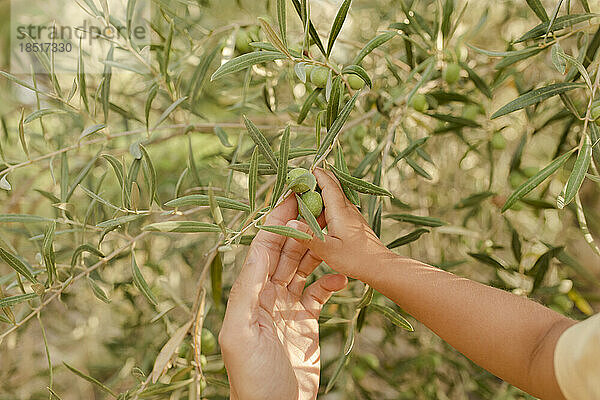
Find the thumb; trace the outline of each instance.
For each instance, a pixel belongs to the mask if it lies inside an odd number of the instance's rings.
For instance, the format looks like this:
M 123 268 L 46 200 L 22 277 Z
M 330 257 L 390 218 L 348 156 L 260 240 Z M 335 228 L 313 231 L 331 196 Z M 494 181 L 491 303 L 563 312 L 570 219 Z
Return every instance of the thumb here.
M 324 241 L 315 236 L 313 232 L 306 223 L 296 220 L 291 220 L 286 224 L 288 226 L 312 236 L 311 239 L 293 239 L 308 247 L 315 255 L 327 263 L 328 259 L 332 259 L 341 248 L 342 242 L 340 238 L 328 235 L 324 235 Z
M 305 308 L 316 318 L 318 318 L 324 304 L 328 301 L 332 294 L 345 288 L 348 282 L 346 276 L 339 274 L 329 274 L 322 277 L 308 287 L 303 293 L 301 301 Z

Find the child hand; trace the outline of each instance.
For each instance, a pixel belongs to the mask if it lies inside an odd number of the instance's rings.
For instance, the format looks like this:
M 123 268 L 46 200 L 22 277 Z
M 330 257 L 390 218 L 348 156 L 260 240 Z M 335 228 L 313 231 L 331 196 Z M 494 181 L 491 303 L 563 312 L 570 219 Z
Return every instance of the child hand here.
M 324 241 L 314 237 L 310 240 L 298 240 L 305 244 L 316 257 L 321 259 L 335 270 L 348 276 L 365 281 L 372 270 L 375 260 L 379 263 L 393 260 L 398 257 L 384 245 L 375 234 L 359 211 L 346 197 L 338 181 L 331 172 L 316 168 L 314 172 L 321 190 L 324 204 L 324 217 L 328 232 Z M 307 224 L 301 221 L 291 220 L 287 225 L 303 232 L 313 234 Z

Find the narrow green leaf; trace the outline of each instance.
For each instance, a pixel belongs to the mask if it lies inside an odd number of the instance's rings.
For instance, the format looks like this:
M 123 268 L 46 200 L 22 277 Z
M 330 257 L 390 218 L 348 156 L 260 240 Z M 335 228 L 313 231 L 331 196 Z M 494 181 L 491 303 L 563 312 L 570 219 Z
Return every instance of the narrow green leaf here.
M 257 228 L 269 232 L 284 236 L 298 239 L 303 240 L 308 240 L 312 239 L 312 236 L 306 233 L 300 231 L 291 227 L 286 226 L 272 225 L 258 225 Z
M 233 59 L 222 65 L 215 71 L 211 77 L 211 82 L 226 75 L 240 71 L 256 64 L 286 58 L 286 55 L 278 51 L 258 51 L 241 55 Z
M 373 297 L 374 293 L 374 289 L 373 288 L 369 286 L 367 290 L 365 292 L 361 299 L 356 306 L 356 309 L 360 309 L 365 307 L 371 304 Z
M 431 232 L 427 229 L 423 228 L 419 228 L 408 234 L 396 239 L 390 243 L 385 247 L 392 249 L 402 246 L 417 240 L 424 234 Z
M 348 65 L 342 70 L 342 74 L 351 74 L 356 75 L 362 79 L 367 85 L 367 86 L 372 87 L 372 82 L 368 74 L 364 68 L 359 65 Z
M 276 33 L 268 21 L 263 18 L 259 17 L 258 19 L 264 33 L 267 38 L 272 45 L 278 50 L 289 58 L 291 59 L 292 57 L 287 48 Z
M 90 376 L 85 374 L 77 369 L 71 366 L 65 362 L 62 363 L 72 372 L 87 381 L 97 386 L 98 388 L 111 396 L 116 399 L 118 395 L 111 389 L 96 379 Z
M 337 117 L 339 112 L 339 107 L 340 101 L 343 91 L 343 85 L 342 80 L 340 76 L 336 76 L 332 82 L 332 87 L 329 100 L 327 104 L 326 117 L 326 123 L 327 129 L 330 129 L 333 123 Z M 317 146 L 320 146 L 320 131 L 319 134 L 319 138 Z M 321 122 L 320 118 L 319 119 L 319 125 Z M 320 113 L 319 113 L 318 117 L 320 117 Z
M 290 127 L 291 126 L 287 125 L 281 140 L 280 147 L 278 163 L 277 179 L 273 190 L 271 203 L 271 207 L 274 207 L 282 194 L 285 186 L 287 176 L 288 164 L 289 153 L 290 147 Z
M 528 272 L 535 274 L 534 277 L 533 287 L 532 288 L 531 293 L 535 292 L 543 281 L 546 274 L 550 265 L 550 261 L 555 257 L 557 257 L 563 250 L 563 246 L 559 247 L 553 247 L 540 256 L 536 261 L 534 265 Z
M 428 113 L 429 116 L 438 120 L 460 126 L 476 127 L 480 127 L 481 125 L 474 121 L 466 118 L 453 116 L 454 115 L 435 113 Z
M 427 137 L 420 138 L 416 140 L 411 143 L 396 156 L 393 162 L 390 167 L 391 168 L 395 166 L 399 161 L 408 156 L 412 154 L 416 149 L 424 144 L 429 138 L 429 136 L 425 136 Z
M 379 35 L 369 41 L 360 51 L 357 55 L 352 62 L 352 64 L 359 65 L 365 57 L 378 47 L 382 45 L 397 35 L 395 32 L 386 32 Z
M 171 207 L 194 206 L 209 206 L 209 197 L 206 195 L 189 195 L 183 197 L 177 198 L 165 203 L 165 206 Z M 218 196 L 214 196 L 215 199 L 218 205 L 222 208 L 235 210 L 249 212 L 251 208 L 246 204 L 241 202 L 233 199 Z
M 394 197 L 391 193 L 385 189 L 371 183 L 352 176 L 340 170 L 333 166 L 331 166 L 331 170 L 333 171 L 335 175 L 341 183 L 358 192 L 372 195 Z
M 491 266 L 498 269 L 505 269 L 506 267 L 503 262 L 502 262 L 494 257 L 485 253 L 475 253 L 469 252 L 468 255 L 477 260 L 483 263 Z
M 37 298 L 38 296 L 37 294 L 33 293 L 26 293 L 28 294 L 23 294 L 2 298 L 0 298 L 0 308 L 9 307 L 11 307 L 20 303 Z
M 302 123 L 307 116 L 313 104 L 319 95 L 323 90 L 322 88 L 315 88 L 309 95 L 304 102 L 300 110 L 297 120 L 297 124 L 302 124 Z
M 588 20 L 598 16 L 598 14 L 571 14 L 558 17 L 554 20 L 550 28 L 551 21 L 543 22 L 521 36 L 515 43 L 519 43 L 531 39 L 537 38 L 542 36 L 549 32 L 553 32 Z
M 115 228 L 120 226 L 137 220 L 148 216 L 145 214 L 130 214 L 132 215 L 127 215 L 108 220 L 102 222 L 97 224 L 96 226 L 102 228 Z
M 3 175 L 0 179 L 0 189 L 2 189 L 8 191 L 12 190 L 12 187 L 10 183 L 8 182 L 7 175 Z
M 102 288 L 90 277 L 89 278 L 88 276 L 87 281 L 95 297 L 107 304 L 109 304 L 111 301 L 106 294 Z
M 344 23 L 349 10 L 351 4 L 351 0 L 344 0 L 341 5 L 337 13 L 330 31 L 327 48 L 326 56 L 328 57 L 331 53 L 334 44 L 339 34 Z
M 445 222 L 439 219 L 434 217 L 420 216 L 409 214 L 400 213 L 402 214 L 390 214 L 385 216 L 385 218 L 392 219 L 396 221 L 410 223 L 419 226 L 438 227 L 442 226 L 446 224 Z
M 300 195 L 296 194 L 296 197 L 300 214 L 305 220 L 310 228 L 320 240 L 324 241 L 324 235 L 321 228 L 319 224 L 307 205 L 304 202 L 300 196 Z
M 42 248 L 42 255 L 47 272 L 48 276 L 48 280 L 50 287 L 54 283 L 54 279 L 57 278 L 56 264 L 55 257 L 54 249 L 53 245 L 56 227 L 56 223 L 52 222 L 49 226 L 45 233 Z
M 249 203 L 251 211 L 254 211 L 256 207 L 256 195 L 258 176 L 258 146 L 255 146 L 252 154 L 248 178 Z
M 197 221 L 168 221 L 148 225 L 143 228 L 144 231 L 164 232 L 181 233 L 216 233 L 221 232 L 220 227 L 212 223 L 201 222 Z
M 0 259 L 1 259 L 18 273 L 23 276 L 32 283 L 37 283 L 37 281 L 27 265 L 23 261 L 7 251 L 0 247 Z
M 94 125 L 84 129 L 80 135 L 78 140 L 82 140 L 86 137 L 98 132 L 103 129 L 106 128 L 106 124 L 97 124 L 95 125 Z
M 471 68 L 464 62 L 461 61 L 459 64 L 468 74 L 469 78 L 474 84 L 480 92 L 490 99 L 492 98 L 492 93 L 490 88 L 488 84 Z
M 485 200 L 494 195 L 496 193 L 488 191 L 483 192 L 475 193 L 467 197 L 460 200 L 454 207 L 456 209 L 462 209 L 479 205 Z
M 380 313 L 383 315 L 395 325 L 413 333 L 414 329 L 408 320 L 407 320 L 394 310 L 392 308 L 377 304 L 373 303 L 367 307 L 375 311 Z
M 326 55 L 326 52 L 321 40 L 313 24 L 310 20 L 305 21 L 305 17 L 300 0 L 291 0 L 304 26 L 308 22 L 308 32 L 311 38 L 315 43 L 323 55 Z M 307 1 L 303 0 L 301 1 Z
M 156 123 L 152 129 L 153 130 L 157 128 L 161 123 L 165 121 L 174 110 L 182 103 L 186 100 L 187 100 L 188 96 L 184 96 L 173 103 L 163 112 Z
M 565 53 L 559 43 L 557 43 L 552 46 L 551 52 L 551 56 L 554 67 L 562 74 L 565 74 L 566 70 L 566 65 L 567 67 L 566 60 L 562 57 L 560 55 Z
M 343 152 L 341 147 L 338 142 L 336 155 L 335 160 L 335 167 L 349 175 L 350 175 L 348 167 L 345 160 Z M 340 182 L 343 190 L 346 196 L 354 205 L 359 206 L 360 204 L 360 200 L 357 193 L 353 189 L 349 187 L 345 184 Z
M 18 125 L 18 133 L 20 142 L 23 149 L 29 159 L 30 155 L 27 143 L 24 132 L 24 109 L 21 109 L 21 113 L 20 118 Z
M 223 267 L 222 256 L 221 252 L 217 252 L 211 263 L 210 271 L 211 277 L 211 282 L 212 296 L 215 306 L 220 307 L 222 302 L 222 277 Z
M 222 145 L 226 147 L 232 147 L 232 145 L 229 141 L 227 134 L 224 129 L 218 126 L 215 126 L 213 130 L 215 134 L 218 138 Z
M 122 163 L 117 159 L 113 156 L 109 154 L 103 154 L 102 157 L 110 164 L 114 171 L 118 181 L 122 189 L 124 186 L 124 168 Z
M 85 252 L 87 252 L 95 255 L 100 258 L 104 258 L 105 256 L 101 251 L 94 247 L 88 244 L 83 244 L 78 247 L 74 252 L 71 259 L 71 267 L 74 267 L 76 265 L 78 257 Z
M 544 7 L 543 6 L 540 0 L 526 0 L 528 5 L 531 9 L 538 17 L 542 22 L 548 22 L 549 18 Z
M 315 161 L 319 160 L 320 157 L 325 154 L 328 149 L 333 145 L 337 136 L 348 119 L 352 110 L 353 109 L 360 91 L 357 91 L 353 96 L 344 106 L 335 120 L 328 132 L 326 136 L 323 140 L 315 156 Z
M 407 164 L 419 175 L 425 178 L 425 179 L 432 180 L 433 178 L 425 169 L 418 164 L 412 158 L 408 157 L 406 159 Z
M 287 30 L 286 7 L 286 0 L 277 0 L 277 13 L 279 29 L 282 40 L 284 45 L 287 46 Z
M 442 34 L 444 39 L 447 39 L 449 35 L 452 23 L 451 21 L 451 17 L 454 11 L 454 0 L 446 0 L 444 4 L 443 11 L 441 29 Z
M 134 285 L 136 286 L 151 304 L 155 306 L 158 305 L 158 301 L 150 289 L 146 281 L 140 271 L 136 262 L 134 253 L 132 251 L 131 258 L 131 265 L 133 280 Z
M 152 104 L 158 93 L 159 88 L 157 83 L 153 83 L 149 90 L 148 96 L 145 103 L 145 119 L 146 129 L 149 130 L 149 119 L 150 113 L 152 106 Z
M 95 155 L 84 167 L 76 177 L 70 187 L 63 202 L 68 202 L 72 196 L 74 192 L 77 187 L 85 178 L 90 172 L 95 164 L 100 154 Z
M 592 146 L 589 138 L 586 134 L 582 148 L 579 152 L 572 171 L 566 184 L 562 192 L 557 199 L 557 208 L 562 209 L 567 205 L 572 202 L 579 191 L 590 165 L 592 157 Z
M 35 215 L 21 214 L 0 214 L 0 223 L 26 223 L 24 224 L 31 223 L 37 223 L 52 222 L 52 219 Z
M 503 212 L 509 209 L 519 200 L 530 192 L 556 171 L 559 168 L 570 158 L 574 150 L 571 150 L 554 160 L 544 168 L 517 188 L 508 198 L 501 210 Z
M 273 151 L 264 135 L 262 133 L 246 116 L 243 116 L 246 127 L 249 134 L 260 152 L 266 160 L 271 166 L 273 168 L 277 170 L 278 166 L 276 158 Z
M 581 83 L 564 82 L 554 84 L 541 88 L 533 90 L 520 96 L 499 109 L 491 116 L 491 120 L 521 109 L 562 93 L 575 89 L 585 87 L 585 84 Z
M 155 168 L 150 156 L 144 146 L 143 147 L 140 143 L 139 147 L 143 155 L 144 165 L 145 171 L 148 178 L 149 196 L 149 209 L 157 196 L 157 176 Z

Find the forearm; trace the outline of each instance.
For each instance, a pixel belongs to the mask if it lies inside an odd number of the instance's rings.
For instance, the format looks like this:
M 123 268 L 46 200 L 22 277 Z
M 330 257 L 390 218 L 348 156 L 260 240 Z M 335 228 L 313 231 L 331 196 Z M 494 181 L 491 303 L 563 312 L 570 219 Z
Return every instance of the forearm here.
M 398 257 L 375 268 L 371 268 L 362 279 L 392 300 L 463 354 L 492 373 L 532 394 L 547 399 L 562 398 L 554 376 L 553 359 L 553 350 L 560 334 L 574 322 L 534 302 L 507 292 L 477 283 L 410 259 Z

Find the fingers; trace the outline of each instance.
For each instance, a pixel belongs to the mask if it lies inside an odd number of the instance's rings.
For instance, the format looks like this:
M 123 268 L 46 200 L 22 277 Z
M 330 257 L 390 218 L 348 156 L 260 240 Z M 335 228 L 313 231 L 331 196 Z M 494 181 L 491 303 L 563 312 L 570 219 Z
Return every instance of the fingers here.
M 347 285 L 347 279 L 344 275 L 338 274 L 330 274 L 322 277 L 308 287 L 304 292 L 301 301 L 305 308 L 317 319 L 321 311 L 322 307 L 329 299 L 334 292 L 341 290 Z
M 298 267 L 301 260 L 307 251 L 307 247 L 303 244 L 292 239 L 287 239 L 281 251 L 279 262 L 274 273 L 271 277 L 271 281 L 282 286 L 287 286 L 292 279 Z M 288 222 L 289 225 L 292 222 Z
M 252 247 L 260 247 L 268 255 L 269 271 L 269 276 L 274 273 L 279 260 L 280 253 L 283 246 L 286 241 L 286 237 L 262 230 L 260 229 L 252 243 Z M 264 224 L 267 225 L 286 225 L 287 222 L 297 217 L 298 213 L 297 208 L 297 202 L 294 195 L 290 195 L 284 199 L 281 204 L 274 209 L 267 217 Z
M 345 196 L 339 183 L 333 174 L 320 168 L 314 169 L 314 174 L 317 179 L 319 187 L 321 188 L 325 209 L 329 208 L 332 210 L 343 210 L 347 205 L 347 201 Z
M 307 224 L 301 221 L 292 220 L 288 222 L 288 226 L 313 236 L 311 240 L 293 239 L 294 240 L 300 242 L 310 249 L 314 255 L 326 262 L 328 258 L 335 257 L 338 251 L 341 249 L 342 243 L 340 239 L 334 236 L 328 235 L 324 235 L 324 241 L 314 236 Z
M 231 329 L 234 327 L 239 330 L 250 327 L 257 308 L 259 304 L 259 296 L 267 281 L 269 269 L 268 254 L 259 248 L 261 247 L 252 245 L 250 249 L 241 271 L 232 288 L 229 297 L 223 325 Z
M 297 297 L 301 297 L 308 276 L 321 264 L 322 260 L 309 250 L 304 254 L 304 256 L 300 262 L 296 272 L 288 286 L 288 290 Z

